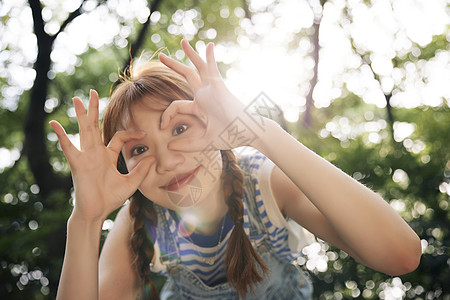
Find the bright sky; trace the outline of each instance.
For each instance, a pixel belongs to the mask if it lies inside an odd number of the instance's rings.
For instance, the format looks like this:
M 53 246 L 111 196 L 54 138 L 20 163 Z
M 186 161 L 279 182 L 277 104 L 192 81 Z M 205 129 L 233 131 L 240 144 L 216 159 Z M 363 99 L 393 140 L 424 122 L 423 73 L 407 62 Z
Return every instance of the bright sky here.
M 392 57 L 411 51 L 412 42 L 422 45 L 429 44 L 433 35 L 441 34 L 450 23 L 450 19 L 446 11 L 447 0 L 390 1 L 384 0 L 373 1 L 373 6 L 369 8 L 355 0 L 347 1 L 354 18 L 352 23 L 344 22 L 343 9 L 345 2 L 341 0 L 327 2 L 324 8 L 320 36 L 321 48 L 319 70 L 319 82 L 314 93 L 315 104 L 319 107 L 328 106 L 333 99 L 341 95 L 343 84 L 366 101 L 384 107 L 382 90 L 389 91 L 402 80 L 402 91 L 392 96 L 392 104 L 397 106 L 414 107 L 422 104 L 437 105 L 450 98 L 450 89 L 446 86 L 450 79 L 450 55 L 448 51 L 443 51 L 430 61 L 417 64 L 408 64 L 405 70 L 394 69 L 391 62 Z M 233 64 L 226 75 L 228 86 L 245 102 L 251 101 L 262 91 L 281 106 L 288 120 L 295 121 L 302 110 L 312 74 L 313 61 L 309 55 L 311 44 L 308 38 L 301 38 L 297 47 L 288 50 L 286 46 L 300 30 L 305 30 L 312 25 L 314 14 L 322 12 L 317 1 L 281 0 L 272 13 L 264 13 L 265 8 L 273 4 L 273 0 L 251 1 L 250 8 L 254 13 L 253 24 L 246 20 L 241 23 L 244 34 L 238 38 L 238 46 L 217 44 L 216 55 L 218 60 Z M 73 67 L 77 62 L 76 55 L 86 51 L 88 44 L 96 48 L 113 42 L 119 46 L 126 46 L 125 39 L 130 31 L 129 27 L 120 28 L 114 18 L 106 13 L 106 9 L 97 9 L 76 19 L 57 40 L 52 56 L 55 72 L 73 72 Z M 18 9 L 10 11 L 19 17 L 1 29 L 2 40 L 0 45 L 11 44 L 22 50 L 22 57 L 16 57 L 17 64 L 9 67 L 11 87 L 4 90 L 3 107 L 14 108 L 22 91 L 31 87 L 35 74 L 26 64 L 36 57 L 36 41 L 31 30 L 31 14 L 29 9 Z M 48 23 L 46 30 L 50 33 L 56 33 L 59 21 L 65 19 L 65 14 L 53 15 L 54 11 L 66 11 L 74 9 L 80 1 L 67 1 L 43 0 L 47 7 L 42 14 Z M 149 13 L 144 0 L 133 1 L 133 5 L 128 5 L 129 1 L 108 1 L 109 7 L 114 10 L 130 24 L 135 16 L 143 22 Z M 348 36 L 353 38 L 360 48 L 372 53 L 373 68 L 382 77 L 382 88 L 374 80 L 370 68 L 361 65 L 360 57 L 353 54 Z M 181 31 L 191 35 L 195 33 L 189 21 L 193 16 L 189 13 L 178 15 Z M 20 8 L 27 5 L 24 0 L 4 0 L 0 6 L 0 17 L 12 6 Z M 89 11 L 94 8 L 92 0 L 84 6 Z M 0 60 L 8 56 L 7 50 L 0 53 Z M 199 43 L 197 49 L 202 52 L 204 44 Z M 421 81 L 424 76 L 428 79 L 426 84 Z M 154 21 L 160 17 L 155 13 Z M 159 34 L 151 38 L 159 39 Z
M 389 91 L 402 80 L 404 92 L 396 93 L 392 99 L 393 105 L 412 107 L 422 104 L 437 105 L 442 104 L 442 98 L 450 99 L 450 89 L 446 86 L 450 79 L 450 53 L 444 50 L 428 63 L 409 64 L 405 70 L 394 69 L 391 62 L 392 57 L 411 51 L 412 42 L 422 45 L 429 44 L 433 35 L 442 34 L 450 22 L 446 9 L 447 0 L 398 0 L 394 1 L 376 0 L 370 9 L 355 0 L 347 1 L 354 18 L 352 23 L 344 22 L 343 9 L 346 1 L 334 0 L 327 3 L 324 8 L 320 34 L 321 48 L 319 70 L 319 82 L 314 94 L 316 107 L 328 106 L 330 102 L 341 94 L 343 83 L 353 92 L 363 97 L 364 101 L 384 107 L 383 91 L 374 80 L 369 68 L 361 65 L 360 58 L 352 53 L 348 36 L 352 37 L 361 49 L 372 52 L 373 68 L 382 78 L 382 89 Z M 298 111 L 302 110 L 312 73 L 313 62 L 309 54 L 312 45 L 307 38 L 300 39 L 298 46 L 288 50 L 286 46 L 300 30 L 304 30 L 312 25 L 314 13 L 321 13 L 318 1 L 281 0 L 271 13 L 260 12 L 272 4 L 273 0 L 250 2 L 250 9 L 254 12 L 253 25 L 245 19 L 240 26 L 246 34 L 239 36 L 237 46 L 218 44 L 216 52 L 217 59 L 233 65 L 226 75 L 228 86 L 245 101 L 250 101 L 262 91 L 288 112 L 285 117 L 294 122 Z M 96 48 L 113 42 L 117 45 L 125 46 L 124 38 L 129 34 L 129 28 L 121 29 L 114 18 L 106 13 L 106 9 L 97 9 L 76 19 L 57 40 L 52 56 L 55 72 L 72 71 L 77 61 L 76 56 L 86 50 L 88 44 Z M 35 73 L 24 63 L 34 60 L 36 53 L 36 41 L 31 30 L 31 14 L 29 9 L 16 9 L 11 12 L 19 17 L 1 29 L 1 49 L 7 42 L 21 49 L 23 57 L 17 57 L 17 64 L 9 67 L 10 81 L 14 87 L 5 96 L 12 95 L 11 100 L 5 99 L 2 106 L 14 106 L 14 95 L 31 86 Z M 135 16 L 143 22 L 149 13 L 144 0 L 133 1 L 133 5 L 128 5 L 129 0 L 108 1 L 109 7 L 114 10 L 130 24 Z M 65 1 L 43 0 L 47 7 L 42 14 L 48 23 L 46 30 L 50 33 L 56 33 L 59 21 L 65 19 L 65 14 L 53 15 L 54 11 L 66 11 L 74 9 L 80 1 Z M 22 7 L 27 5 L 24 0 L 4 0 L 0 6 L 0 16 L 4 15 L 10 6 Z M 193 16 L 187 13 L 180 16 L 181 32 L 194 33 L 189 21 Z M 92 0 L 84 6 L 89 11 L 94 8 Z M 8 55 L 5 50 L 0 56 L 0 60 Z M 200 43 L 197 48 L 201 52 L 204 44 Z M 422 77 L 427 77 L 427 84 L 421 82 Z
M 373 1 L 374 5 L 369 9 L 358 1 L 347 1 L 354 17 L 352 24 L 346 23 L 342 27 L 338 24 L 344 19 L 342 9 L 345 4 L 344 0 L 328 1 L 324 9 L 320 32 L 321 47 L 319 69 L 319 82 L 314 93 L 315 104 L 319 107 L 328 106 L 333 99 L 341 95 L 343 82 L 354 93 L 363 97 L 364 101 L 383 107 L 385 103 L 383 91 L 391 91 L 393 86 L 404 80 L 403 87 L 405 91 L 395 94 L 392 98 L 392 104 L 397 106 L 414 107 L 422 104 L 431 105 L 438 105 L 442 103 L 442 98 L 450 99 L 450 55 L 448 51 L 441 51 L 435 58 L 428 62 L 422 62 L 417 65 L 409 64 L 405 70 L 394 69 L 391 62 L 392 57 L 411 51 L 413 42 L 423 46 L 429 43 L 433 35 L 442 34 L 450 23 L 450 19 L 445 9 L 446 1 L 392 1 Z M 265 14 L 255 19 L 255 28 L 249 29 L 260 34 L 256 43 L 244 37 L 239 38 L 239 60 L 227 74 L 229 87 L 242 95 L 243 99 L 251 100 L 261 91 L 265 91 L 271 99 L 282 105 L 288 120 L 294 121 L 305 102 L 304 98 L 308 90 L 313 62 L 307 54 L 311 46 L 309 40 L 305 38 L 300 40 L 298 47 L 289 51 L 285 46 L 295 33 L 311 26 L 314 14 L 309 4 L 305 1 L 282 0 L 274 14 Z M 349 40 L 350 35 L 361 48 L 372 53 L 373 68 L 382 78 L 382 90 L 367 66 L 362 66 L 359 56 L 354 55 Z M 424 77 L 428 78 L 427 85 L 420 81 Z
M 320 45 L 319 81 L 313 94 L 316 107 L 325 107 L 342 94 L 344 84 L 352 92 L 362 97 L 364 101 L 381 107 L 385 105 L 383 91 L 391 91 L 394 86 L 400 86 L 401 92 L 395 91 L 391 101 L 393 106 L 414 107 L 424 104 L 435 106 L 450 101 L 450 51 L 440 51 L 433 59 L 415 64 L 409 63 L 402 69 L 393 68 L 391 60 L 394 56 L 401 56 L 411 51 L 418 56 L 421 51 L 412 44 L 427 45 L 434 35 L 442 34 L 450 24 L 447 6 L 450 0 L 375 0 L 369 9 L 358 0 L 331 0 L 324 6 L 320 32 Z M 228 87 L 244 102 L 250 102 L 262 91 L 282 108 L 288 121 L 297 121 L 299 112 L 303 110 L 314 63 L 310 56 L 311 42 L 304 36 L 289 50 L 286 45 L 301 31 L 311 27 L 314 15 L 322 12 L 318 0 L 280 0 L 276 6 L 273 0 L 252 0 L 249 5 L 253 14 L 252 23 L 245 19 L 240 23 L 241 32 L 236 45 L 217 44 L 216 49 L 216 59 L 232 66 L 225 75 Z M 31 12 L 25 0 L 3 0 L 0 4 L 0 17 L 4 17 L 8 11 L 10 19 L 6 26 L 0 25 L 0 62 L 9 58 L 13 62 L 7 69 L 0 63 L 0 76 L 7 77 L 10 85 L 2 90 L 4 97 L 0 102 L 0 107 L 15 110 L 20 94 L 31 87 L 35 74 L 31 67 L 36 55 L 36 40 L 32 32 Z M 83 53 L 89 45 L 97 48 L 109 43 L 121 48 L 127 46 L 125 38 L 130 34 L 130 25 L 120 28 L 114 16 L 109 15 L 106 6 L 94 10 L 94 1 L 88 1 L 84 7 L 88 12 L 77 18 L 57 39 L 51 56 L 54 63 L 53 72 L 73 72 L 79 54 Z M 47 24 L 46 31 L 52 34 L 58 30 L 58 26 L 66 17 L 66 13 L 79 5 L 80 0 L 72 1 L 42 0 L 47 7 L 42 13 Z M 128 0 L 112 0 L 107 2 L 110 10 L 117 12 L 126 24 L 131 25 L 135 17 L 143 23 L 149 13 L 145 0 L 134 0 L 132 6 Z M 188 37 L 197 33 L 192 21 L 196 14 L 194 9 L 185 13 L 179 11 L 173 19 L 174 25 L 168 30 L 175 34 L 181 33 Z M 359 49 L 372 53 L 373 68 L 381 79 L 381 87 L 374 79 L 370 68 L 362 64 L 360 57 L 354 54 L 348 37 L 353 38 Z M 5 158 L 4 150 L 0 162 L 0 171 L 11 163 L 17 155 L 9 151 L 11 158 Z M 354 18 L 352 24 L 343 16 L 343 9 L 346 2 Z M 398 136 L 404 136 L 411 126 L 407 124 L 397 124 Z M 242 9 L 230 11 L 224 7 L 220 14 L 225 18 L 231 13 L 243 15 Z M 200 53 L 204 52 L 205 43 L 200 42 L 195 45 Z M 155 23 L 162 17 L 157 11 L 151 18 Z M 49 99 L 47 107 L 51 110 L 57 99 Z M 213 38 L 217 33 L 212 28 L 206 35 Z M 160 40 L 159 34 L 155 33 L 150 38 L 156 42 Z M 272 13 L 263 12 L 269 6 L 274 7 Z M 374 132 L 372 141 L 380 140 Z M 182 51 L 177 51 L 175 56 L 182 57 Z M 13 51 L 5 50 L 6 43 Z

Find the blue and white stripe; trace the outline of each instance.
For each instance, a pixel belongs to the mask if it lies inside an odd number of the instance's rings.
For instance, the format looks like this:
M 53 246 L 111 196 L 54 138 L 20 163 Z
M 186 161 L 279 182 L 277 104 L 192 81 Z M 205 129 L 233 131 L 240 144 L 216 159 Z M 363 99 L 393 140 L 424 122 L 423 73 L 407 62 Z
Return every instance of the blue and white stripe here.
M 177 224 L 174 218 L 166 208 L 165 213 L 170 230 L 176 237 L 178 241 L 181 259 L 182 264 L 192 271 L 207 285 L 213 286 L 226 281 L 226 276 L 224 264 L 226 249 L 232 230 L 232 223 L 224 228 L 222 240 L 219 247 L 216 247 L 217 243 L 207 243 L 215 245 L 211 247 L 206 247 L 199 245 L 194 245 L 191 240 L 182 236 L 177 229 Z M 278 228 L 272 224 L 267 215 L 264 205 L 259 186 L 258 175 L 258 171 L 266 159 L 266 157 L 256 150 L 249 156 L 245 158 L 249 163 L 253 183 L 255 187 L 256 202 L 262 221 L 267 229 L 269 238 L 275 252 L 282 258 L 290 261 L 295 259 L 288 246 L 288 231 L 286 227 Z M 247 206 L 244 201 L 244 229 L 249 237 L 249 227 L 250 229 Z M 203 262 L 202 258 L 214 257 L 217 252 L 217 258 L 213 265 Z M 203 238 L 210 238 L 217 242 L 217 233 L 209 237 L 204 235 Z M 265 237 L 261 237 L 260 240 L 252 240 L 253 245 L 257 244 Z M 228 216 L 229 222 L 231 222 Z
M 258 172 L 264 162 L 267 158 L 262 154 L 256 150 L 248 157 L 250 168 L 250 172 L 252 175 L 252 181 L 255 187 L 256 204 L 262 221 L 266 227 L 272 246 L 274 250 L 281 258 L 291 261 L 296 257 L 292 254 L 288 245 L 288 229 L 285 227 L 281 227 L 281 228 L 274 226 L 268 217 L 264 204 L 261 193 L 260 186 L 259 188 Z M 248 235 L 249 226 L 247 221 L 246 224 L 247 224 L 246 229 Z M 247 210 L 245 209 L 245 216 L 247 216 Z M 260 241 L 254 241 L 257 243 Z

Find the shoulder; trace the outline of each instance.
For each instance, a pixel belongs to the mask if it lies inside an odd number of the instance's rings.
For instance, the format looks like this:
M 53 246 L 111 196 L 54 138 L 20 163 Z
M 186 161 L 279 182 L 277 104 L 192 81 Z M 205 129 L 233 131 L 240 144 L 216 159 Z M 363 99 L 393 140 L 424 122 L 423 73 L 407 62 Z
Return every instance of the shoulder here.
M 263 154 L 259 151 L 253 148 L 249 147 L 241 147 L 233 150 L 237 158 L 238 163 L 245 175 L 249 175 L 253 177 L 261 177 L 264 172 L 270 172 L 274 164 Z
M 285 173 L 260 151 L 250 147 L 242 147 L 234 150 L 238 160 L 239 164 L 245 175 L 249 175 L 252 179 L 256 181 L 263 197 L 262 197 L 266 206 L 271 210 L 277 207 L 284 217 L 287 215 L 287 211 L 292 204 L 297 205 L 306 200 L 306 196 L 303 193 L 291 180 Z M 276 219 L 281 219 L 278 213 Z
M 265 225 L 270 227 L 271 232 L 278 232 L 284 228 L 287 228 L 288 244 L 290 250 L 297 253 L 305 246 L 309 244 L 313 241 L 313 236 L 296 222 L 289 218 L 289 210 L 295 207 L 295 209 L 303 207 L 301 203 L 307 200 L 306 196 L 300 190 L 283 171 L 261 152 L 252 148 L 246 148 L 237 153 L 239 164 L 245 173 L 251 177 L 253 185 L 257 191 L 257 196 L 255 200 L 260 212 L 267 218 Z M 278 242 L 278 236 L 274 239 Z
M 275 166 L 271 174 L 270 179 L 270 184 L 272 191 L 274 197 L 280 209 L 284 215 L 287 215 L 287 211 L 289 206 L 294 203 L 298 203 L 307 199 L 303 193 L 291 180 L 279 167 Z
M 266 212 L 267 216 L 273 225 L 280 228 L 287 226 L 286 221 L 281 211 L 274 192 L 274 186 L 272 182 L 274 171 L 277 168 L 274 163 L 263 154 L 255 149 L 246 147 L 237 152 L 239 164 L 245 174 L 250 181 L 246 181 L 255 189 L 255 200 L 258 207 Z
M 303 193 L 299 189 L 282 170 L 275 165 L 272 161 L 259 151 L 250 147 L 242 147 L 234 150 L 238 163 L 245 175 L 249 175 L 258 180 L 258 183 L 267 184 L 271 193 L 277 201 L 284 202 L 280 200 L 287 198 L 289 199 L 302 197 Z

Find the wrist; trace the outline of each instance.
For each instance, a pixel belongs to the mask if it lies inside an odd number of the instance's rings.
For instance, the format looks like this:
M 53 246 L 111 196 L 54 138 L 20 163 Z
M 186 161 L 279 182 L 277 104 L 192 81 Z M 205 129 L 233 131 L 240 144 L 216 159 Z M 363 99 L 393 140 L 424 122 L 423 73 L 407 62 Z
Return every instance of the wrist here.
M 99 228 L 101 229 L 103 225 L 104 219 L 105 218 L 98 218 L 92 219 L 84 217 L 79 214 L 74 210 L 68 220 L 68 226 L 74 226 L 79 228 L 83 228 L 87 230 L 95 230 Z
M 280 134 L 279 130 L 284 131 L 279 125 L 279 124 L 272 120 L 265 117 L 263 121 L 259 127 L 257 133 L 257 137 L 253 141 L 250 146 L 258 150 L 263 153 L 265 153 L 272 143 L 273 144 L 276 139 L 278 134 Z

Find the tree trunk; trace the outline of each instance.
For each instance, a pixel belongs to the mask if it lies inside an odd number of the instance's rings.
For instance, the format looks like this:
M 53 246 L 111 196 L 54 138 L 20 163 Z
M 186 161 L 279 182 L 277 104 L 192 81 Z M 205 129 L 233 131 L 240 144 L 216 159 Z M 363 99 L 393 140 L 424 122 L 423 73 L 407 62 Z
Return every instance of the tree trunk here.
M 72 181 L 70 176 L 62 176 L 57 174 L 53 169 L 50 163 L 50 159 L 46 144 L 46 131 L 45 129 L 47 114 L 44 109 L 49 89 L 50 81 L 47 75 L 51 68 L 51 59 L 50 57 L 54 42 L 59 33 L 63 31 L 67 26 L 71 22 L 77 17 L 82 14 L 82 6 L 86 0 L 83 0 L 78 9 L 69 14 L 68 18 L 62 23 L 58 32 L 52 36 L 46 33 L 44 29 L 45 25 L 42 16 L 42 6 L 39 0 L 27 0 L 32 11 L 34 32 L 36 36 L 38 47 L 38 53 L 34 68 L 36 75 L 30 94 L 30 101 L 25 119 L 24 130 L 25 138 L 22 154 L 27 156 L 29 166 L 34 178 L 40 189 L 40 196 L 47 210 L 51 210 L 56 211 L 60 210 L 58 203 L 63 203 L 69 199 L 72 186 Z M 48 257 L 57 258 L 62 258 L 64 254 L 64 250 L 66 226 L 64 225 L 58 228 L 47 236 L 47 253 Z M 150 16 L 143 26 L 132 48 L 135 54 L 141 48 L 143 44 L 150 25 Z M 57 289 L 59 277 L 59 273 L 48 273 L 49 285 L 52 295 Z M 55 192 L 62 191 L 66 197 L 59 202 L 48 201 Z M 153 12 L 156 9 L 162 0 L 155 0 L 149 4 Z M 103 2 L 101 0 L 96 3 L 99 4 Z
M 46 137 L 44 125 L 47 114 L 44 110 L 44 107 L 48 92 L 49 82 L 47 75 L 51 66 L 51 62 L 50 55 L 53 47 L 54 37 L 47 34 L 44 30 L 44 24 L 41 14 L 41 6 L 39 0 L 28 0 L 32 11 L 34 26 L 34 30 L 38 44 L 38 52 L 36 61 L 33 68 L 36 72 L 36 77 L 31 90 L 30 100 L 24 126 L 25 140 L 24 142 L 23 153 L 27 156 L 29 165 L 36 181 L 40 188 L 40 192 L 43 199 L 54 191 L 63 187 L 68 190 L 70 185 L 70 179 L 57 176 L 53 170 L 46 147 L 45 138 Z
M 314 66 L 313 71 L 313 76 L 310 82 L 310 88 L 306 98 L 305 110 L 303 114 L 302 126 L 308 128 L 312 126 L 312 110 L 314 106 L 313 96 L 313 92 L 318 80 L 318 75 L 319 53 L 320 49 L 319 40 L 319 32 L 321 20 L 322 16 L 318 16 L 320 17 L 315 18 L 313 26 L 314 32 L 312 37 Z
M 34 67 L 36 75 L 30 94 L 29 105 L 25 119 L 24 130 L 25 139 L 22 154 L 27 156 L 29 166 L 36 182 L 40 189 L 40 196 L 47 210 L 58 211 L 60 206 L 58 202 L 48 201 L 55 192 L 62 191 L 64 195 L 67 195 L 66 199 L 61 199 L 61 204 L 69 198 L 72 184 L 70 176 L 62 176 L 57 174 L 51 166 L 46 144 L 46 131 L 45 129 L 47 114 L 44 109 L 50 82 L 47 75 L 51 67 L 51 57 L 50 57 L 54 42 L 58 34 L 74 19 L 81 14 L 81 8 L 84 0 L 78 9 L 71 13 L 61 26 L 59 31 L 55 35 L 51 36 L 46 33 L 44 29 L 45 25 L 42 16 L 42 7 L 39 0 L 28 0 L 29 4 L 32 11 L 34 32 L 37 40 L 38 52 Z M 47 247 L 47 256 L 54 258 L 63 257 L 64 253 L 65 236 L 66 226 L 60 226 L 48 235 L 46 243 Z M 47 274 L 49 281 L 49 287 L 53 295 L 57 288 L 59 278 L 59 274 L 55 274 L 51 272 Z
M 153 1 L 149 3 L 149 7 L 150 11 L 149 15 L 146 21 L 142 26 L 140 31 L 137 37 L 135 42 L 130 46 L 130 56 L 126 62 L 125 64 L 124 71 L 130 65 L 131 61 L 142 47 L 144 43 L 145 39 L 146 36 L 150 28 L 150 24 L 151 22 L 150 17 L 152 13 L 153 12 L 157 10 L 161 2 L 161 0 L 153 0 Z

